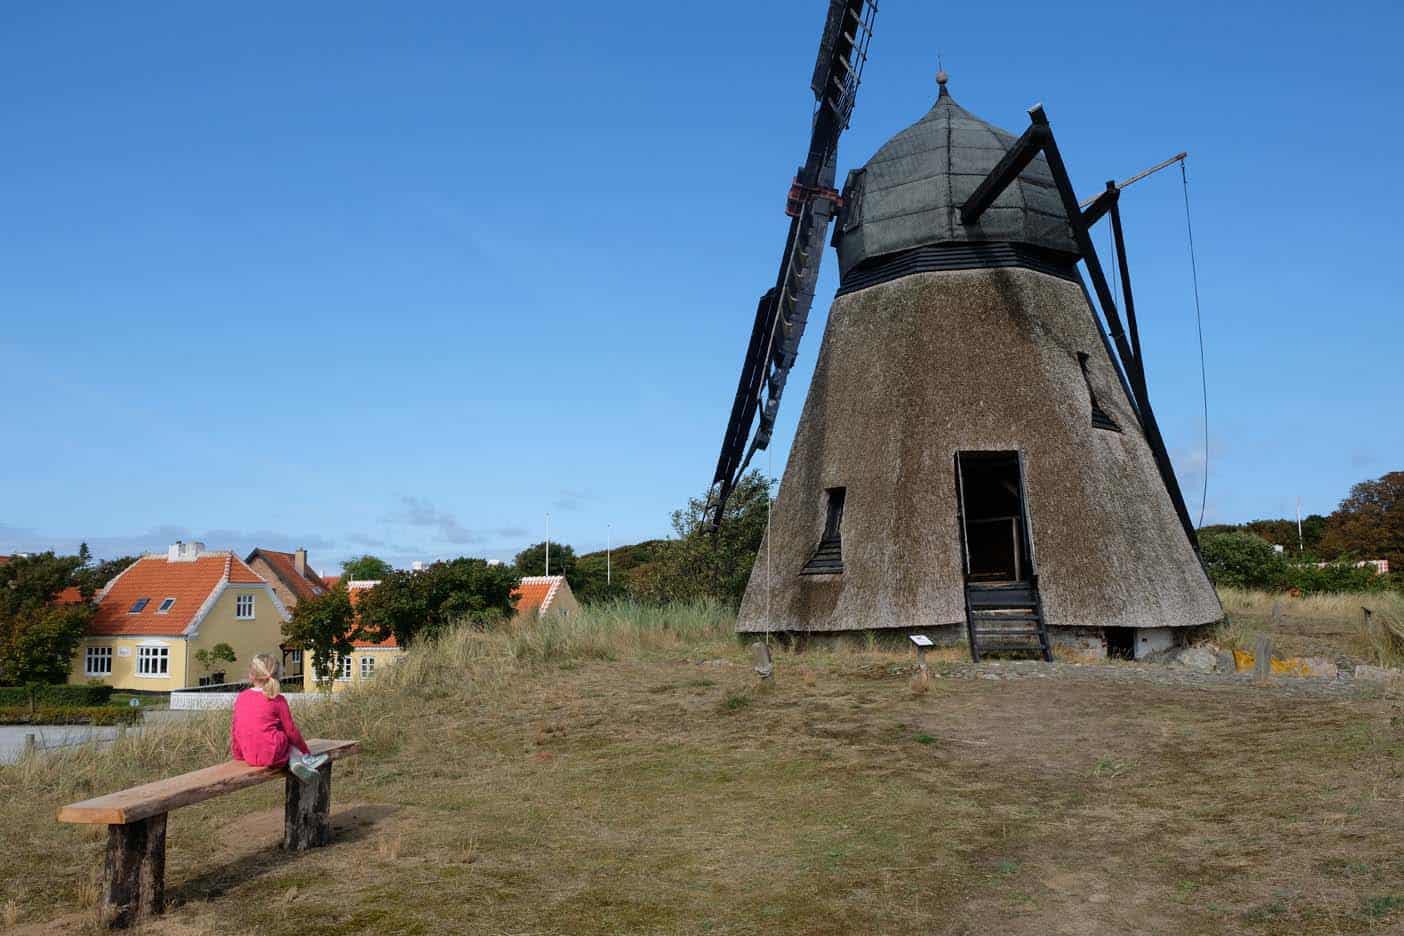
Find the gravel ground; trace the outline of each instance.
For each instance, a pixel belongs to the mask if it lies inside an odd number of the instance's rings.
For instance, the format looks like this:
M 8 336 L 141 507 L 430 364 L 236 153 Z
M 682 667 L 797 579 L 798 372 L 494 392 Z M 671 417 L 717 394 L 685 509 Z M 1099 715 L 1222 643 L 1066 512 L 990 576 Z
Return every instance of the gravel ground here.
M 1258 686 L 1251 673 L 1201 673 L 1171 664 L 1146 664 L 1124 663 L 1090 664 L 1049 663 L 1022 661 L 992 661 L 975 664 L 937 663 L 931 667 L 932 677 L 964 679 L 1052 679 L 1087 682 L 1133 683 L 1212 690 L 1239 690 L 1250 688 L 1263 692 L 1292 696 L 1327 698 L 1350 698 L 1378 694 L 1379 686 L 1359 682 L 1347 675 L 1332 678 L 1274 676 L 1266 685 Z

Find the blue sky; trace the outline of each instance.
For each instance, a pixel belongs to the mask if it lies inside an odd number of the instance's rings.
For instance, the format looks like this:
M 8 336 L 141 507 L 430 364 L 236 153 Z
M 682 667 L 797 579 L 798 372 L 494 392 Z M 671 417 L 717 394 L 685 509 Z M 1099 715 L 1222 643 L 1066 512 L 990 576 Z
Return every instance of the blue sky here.
M 0 552 L 91 543 L 101 555 L 159 547 L 181 535 L 221 547 L 310 547 L 314 566 L 368 550 L 401 562 L 462 554 L 506 557 L 544 532 L 585 549 L 665 534 L 669 512 L 708 486 L 757 296 L 772 279 L 785 226 L 783 197 L 807 138 L 812 65 L 825 3 L 813 0 L 748 5 L 744 16 L 706 16 L 698 5 L 643 3 L 253 4 L 8 4 L 0 12 L 0 320 Z M 1331 509 L 1353 482 L 1402 467 L 1398 221 L 1404 204 L 1397 53 L 1404 17 L 1392 4 L 1086 4 L 1053 21 L 1045 4 L 934 4 L 883 2 L 852 128 L 840 144 L 841 175 L 931 106 L 938 53 L 959 103 L 1017 133 L 1030 103 L 1044 101 L 1081 194 L 1187 148 L 1205 320 L 1211 420 L 1209 521 Z M 1123 199 L 1153 398 L 1193 511 L 1203 470 L 1198 360 L 1178 172 L 1139 183 Z M 780 474 L 837 279 L 829 253 L 809 335 L 784 405 L 771 467 Z

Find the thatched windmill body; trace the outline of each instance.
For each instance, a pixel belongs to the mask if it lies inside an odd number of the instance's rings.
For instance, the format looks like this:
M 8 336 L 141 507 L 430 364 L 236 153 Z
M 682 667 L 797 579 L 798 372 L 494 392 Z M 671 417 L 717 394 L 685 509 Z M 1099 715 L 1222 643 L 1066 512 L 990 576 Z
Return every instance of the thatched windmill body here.
M 800 202 L 776 288 L 763 296 L 716 475 L 716 513 L 752 454 L 765 446 L 808 308 L 819 258 L 805 218 L 835 216 L 840 283 L 768 530 L 739 613 L 738 631 L 811 633 L 882 629 L 967 633 L 973 653 L 1028 649 L 1049 659 L 1051 639 L 1062 632 L 1138 655 L 1174 642 L 1176 630 L 1218 620 L 1222 609 L 1198 559 L 1195 535 L 1149 402 L 1117 206 L 1114 184 L 1085 210 L 1079 207 L 1042 108 L 1032 109 L 1030 129 L 1018 139 L 963 110 L 948 93 L 944 74 L 931 112 L 890 140 L 836 192 L 798 178 L 790 202 Z M 1125 329 L 1087 230 L 1108 213 L 1113 218 L 1130 332 Z M 828 20 L 861 21 L 867 3 L 834 0 Z M 1103 331 L 1078 264 L 1088 275 L 1108 328 Z M 795 273 L 797 239 L 809 288 Z M 830 68 L 853 78 L 847 96 L 850 109 L 858 70 Z M 837 134 L 824 159 L 831 170 Z

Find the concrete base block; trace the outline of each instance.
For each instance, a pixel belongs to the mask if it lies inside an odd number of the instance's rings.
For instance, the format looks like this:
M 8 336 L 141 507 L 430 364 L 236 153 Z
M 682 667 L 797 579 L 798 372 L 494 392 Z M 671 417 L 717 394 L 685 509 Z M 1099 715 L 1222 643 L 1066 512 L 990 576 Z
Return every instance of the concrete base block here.
M 1171 628 L 1138 628 L 1135 633 L 1134 652 L 1134 658 L 1139 660 L 1156 653 L 1172 649 L 1176 643 L 1175 631 Z

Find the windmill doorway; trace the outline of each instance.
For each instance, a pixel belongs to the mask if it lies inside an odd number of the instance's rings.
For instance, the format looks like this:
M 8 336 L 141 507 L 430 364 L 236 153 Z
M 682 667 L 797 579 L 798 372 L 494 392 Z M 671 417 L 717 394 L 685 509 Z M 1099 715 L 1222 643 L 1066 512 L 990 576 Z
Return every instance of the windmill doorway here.
M 962 452 L 957 455 L 957 474 L 967 583 L 1019 583 L 1032 581 L 1034 573 L 1028 536 L 1021 461 L 1017 452 Z
M 969 645 L 974 662 L 987 653 L 1036 654 L 1046 661 L 1053 660 L 1051 644 L 1043 613 L 1028 524 L 1022 460 L 1018 452 L 961 452 L 956 455 L 957 492 L 965 577 L 965 599 Z

